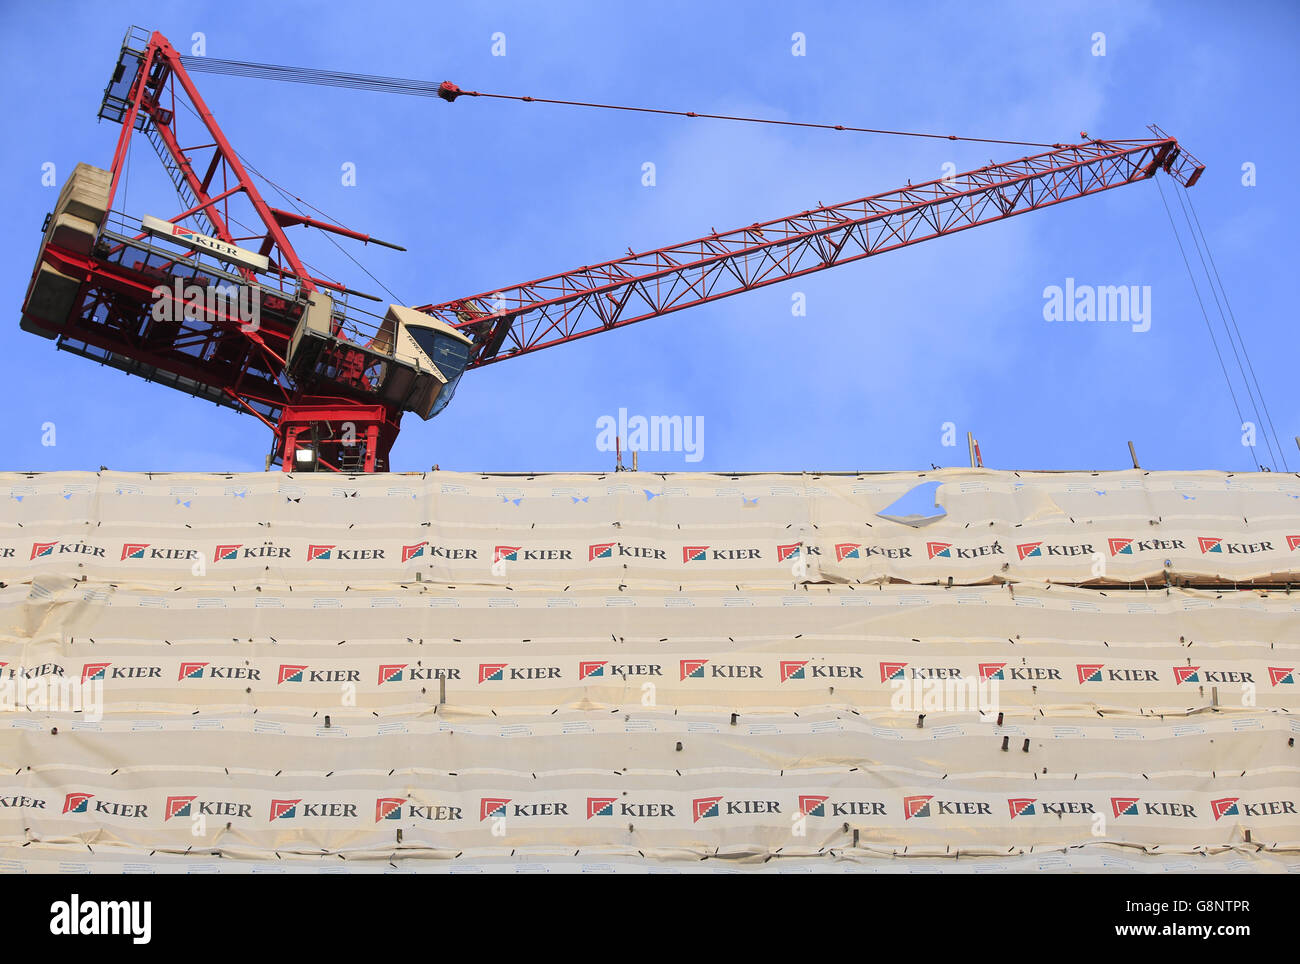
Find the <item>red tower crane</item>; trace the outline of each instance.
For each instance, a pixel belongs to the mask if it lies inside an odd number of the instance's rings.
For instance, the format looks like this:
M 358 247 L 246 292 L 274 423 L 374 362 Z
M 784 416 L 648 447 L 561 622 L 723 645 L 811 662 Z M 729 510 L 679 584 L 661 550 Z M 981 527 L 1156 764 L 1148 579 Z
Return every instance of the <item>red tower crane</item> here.
M 380 316 L 355 303 L 371 297 L 312 274 L 296 252 L 284 229 L 301 224 L 357 241 L 399 247 L 344 227 L 268 204 L 250 174 L 249 165 L 227 140 L 173 47 L 163 35 L 129 30 L 98 114 L 122 126 L 109 170 L 78 164 L 46 222 L 42 246 L 23 306 L 21 328 L 57 341 L 57 347 L 257 417 L 276 434 L 269 464 L 291 469 L 384 470 L 405 411 L 428 419 L 445 408 L 464 372 L 495 362 L 1148 178 L 1161 169 L 1189 188 L 1205 167 L 1156 127 L 1144 140 L 1085 140 L 1012 161 L 691 240 L 468 297 L 413 308 L 392 305 Z M 179 196 L 179 209 L 168 217 L 131 218 L 114 208 L 130 137 L 138 131 L 155 149 Z M 450 102 L 463 92 L 445 83 L 438 94 Z

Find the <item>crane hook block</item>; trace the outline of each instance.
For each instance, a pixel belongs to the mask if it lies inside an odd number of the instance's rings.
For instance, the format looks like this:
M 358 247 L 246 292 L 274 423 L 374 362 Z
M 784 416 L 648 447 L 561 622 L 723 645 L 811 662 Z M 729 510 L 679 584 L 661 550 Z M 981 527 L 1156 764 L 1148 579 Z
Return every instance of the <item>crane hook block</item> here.
M 443 81 L 440 85 L 437 91 L 437 96 L 451 104 L 456 98 L 464 93 L 458 86 L 449 81 Z

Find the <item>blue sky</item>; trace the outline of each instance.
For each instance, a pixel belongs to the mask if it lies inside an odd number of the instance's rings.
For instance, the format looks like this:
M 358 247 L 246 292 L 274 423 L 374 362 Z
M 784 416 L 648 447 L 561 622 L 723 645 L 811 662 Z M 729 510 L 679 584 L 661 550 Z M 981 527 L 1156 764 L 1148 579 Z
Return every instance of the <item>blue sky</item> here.
M 465 89 L 1035 141 L 1141 137 L 1155 121 L 1209 166 L 1193 198 L 1292 470 L 1300 464 L 1294 299 L 1296 181 L 1299 8 L 1290 3 L 897 4 L 662 3 L 273 4 L 226 2 L 6 5 L 0 31 L 11 82 L 9 145 L 0 157 L 4 222 L 0 279 L 13 319 L 0 336 L 0 374 L 12 469 L 261 470 L 271 437 L 258 422 L 71 356 L 17 329 L 19 309 L 56 189 L 41 187 L 42 163 L 54 162 L 60 181 L 79 160 L 108 167 L 118 129 L 94 116 L 127 26 L 162 30 L 182 51 L 202 31 L 208 56 L 453 81 Z M 395 470 L 607 470 L 613 457 L 596 449 L 597 418 L 627 412 L 704 418 L 703 459 L 688 464 L 683 453 L 646 453 L 641 467 L 656 470 L 878 470 L 966 464 L 965 431 L 974 430 L 990 467 L 1021 469 L 1124 469 L 1132 438 L 1145 468 L 1250 470 L 1254 464 L 1155 185 L 1145 182 L 471 372 L 448 410 L 429 424 L 409 415 L 392 457 Z M 197 83 L 233 144 L 264 172 L 347 225 L 406 245 L 406 254 L 351 246 L 349 250 L 409 305 L 444 301 L 617 256 L 939 176 L 946 161 L 963 170 L 1019 156 L 1018 148 L 767 127 L 482 100 L 439 101 L 197 74 Z M 1043 289 L 1069 278 L 1081 284 L 1151 286 L 1151 329 L 1043 321 Z M 172 212 L 151 149 L 136 139 L 128 205 L 132 214 Z M 306 258 L 363 291 L 376 287 L 329 247 L 299 231 L 292 237 Z M 805 293 L 807 317 L 791 316 L 793 292 Z M 954 423 L 958 446 L 942 446 L 943 423 Z M 343 163 L 356 164 L 356 187 L 341 184 Z M 806 35 L 806 56 L 791 56 L 793 33 Z M 1242 164 L 1255 164 L 1257 186 L 1242 186 Z M 656 164 L 656 186 L 641 185 L 644 162 Z M 57 445 L 41 445 L 44 422 L 55 423 Z M 491 55 L 495 32 L 506 35 L 506 56 Z M 1092 55 L 1094 33 L 1106 34 L 1106 56 Z

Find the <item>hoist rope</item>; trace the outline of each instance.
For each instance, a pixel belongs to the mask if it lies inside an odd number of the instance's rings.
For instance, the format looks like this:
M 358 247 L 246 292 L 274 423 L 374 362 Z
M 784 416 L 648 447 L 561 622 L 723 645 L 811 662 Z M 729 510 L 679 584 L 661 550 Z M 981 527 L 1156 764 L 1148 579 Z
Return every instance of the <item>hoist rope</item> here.
M 1155 181 L 1178 247 L 1186 268 L 1208 332 L 1227 385 L 1239 423 L 1244 423 L 1240 405 L 1216 338 L 1190 262 L 1185 251 L 1184 246 L 1158 178 L 1151 178 Z M 1256 467 L 1260 467 L 1256 458 Z
M 1265 421 L 1261 421 L 1261 429 L 1266 427 L 1265 438 L 1268 443 L 1268 433 L 1272 433 L 1272 444 L 1269 451 L 1276 447 L 1277 457 L 1281 459 L 1283 469 L 1289 471 L 1285 456 L 1285 450 L 1276 432 L 1274 424 L 1242 335 L 1229 301 L 1208 242 L 1189 194 L 1184 188 L 1180 193 L 1180 202 L 1185 202 L 1184 215 L 1190 211 L 1191 218 L 1187 220 L 1190 230 L 1194 221 L 1193 240 L 1199 233 L 1200 239 L 1198 250 L 1203 249 L 1202 262 L 1208 279 L 1213 276 L 1209 283 L 1213 292 L 1216 282 L 1218 289 L 1215 298 L 1226 332 L 1229 318 L 1245 364 L 1242 377 L 1249 391 L 1250 383 L 1254 383 L 1254 397 L 1258 399 L 1258 408 L 1262 408 Z M 1222 304 L 1220 307 L 1218 293 L 1222 294 Z M 1251 379 L 1245 378 L 1248 370 Z M 1241 370 L 1241 361 L 1239 357 L 1238 365 Z M 1208 257 L 1208 267 L 1204 262 Z

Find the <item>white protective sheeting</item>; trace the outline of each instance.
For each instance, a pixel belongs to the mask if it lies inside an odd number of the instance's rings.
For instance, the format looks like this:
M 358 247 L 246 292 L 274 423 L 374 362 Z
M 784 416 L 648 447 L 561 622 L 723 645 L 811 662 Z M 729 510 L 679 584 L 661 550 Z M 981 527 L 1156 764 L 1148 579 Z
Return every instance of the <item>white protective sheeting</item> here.
M 416 580 L 478 585 L 781 585 L 822 580 L 980 583 L 1010 578 L 1060 582 L 1158 582 L 1170 578 L 1238 582 L 1294 579 L 1300 554 L 1300 482 L 1290 476 L 1195 473 L 1005 473 L 988 470 L 944 470 L 914 475 L 846 476 L 779 475 L 729 476 L 632 474 L 520 477 L 430 473 L 422 476 L 144 475 L 59 473 L 0 477 L 8 508 L 0 532 L 0 580 L 11 582 L 48 574 L 122 583 L 253 585 L 261 582 L 387 584 Z M 947 514 L 920 527 L 878 515 L 918 485 L 938 481 L 936 496 Z
M 700 857 L 733 858 L 785 870 L 947 869 L 1180 871 L 1190 854 L 1228 870 L 1288 870 L 1300 850 L 1297 672 L 1300 668 L 1300 593 L 1288 590 L 1300 545 L 1300 487 L 1292 478 L 1194 473 L 1025 474 L 951 470 L 921 475 L 829 476 L 288 476 L 0 475 L 0 816 L 0 870 L 178 870 L 220 854 L 222 869 L 321 869 L 321 854 L 361 871 L 393 861 L 411 869 L 700 870 Z M 923 481 L 936 481 L 944 516 L 917 527 L 878 514 Z M 102 699 L 80 714 L 58 704 L 70 689 Z

